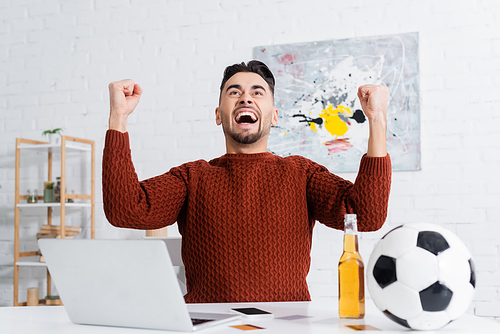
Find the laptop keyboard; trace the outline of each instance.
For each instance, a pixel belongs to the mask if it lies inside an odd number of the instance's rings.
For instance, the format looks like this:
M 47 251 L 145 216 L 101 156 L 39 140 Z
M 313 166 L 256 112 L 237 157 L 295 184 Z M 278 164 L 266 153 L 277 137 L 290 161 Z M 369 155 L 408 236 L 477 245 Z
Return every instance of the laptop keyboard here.
M 194 326 L 204 323 L 209 322 L 214 320 L 212 319 L 203 319 L 195 318 L 191 318 L 191 320 L 193 324 L 193 326 Z

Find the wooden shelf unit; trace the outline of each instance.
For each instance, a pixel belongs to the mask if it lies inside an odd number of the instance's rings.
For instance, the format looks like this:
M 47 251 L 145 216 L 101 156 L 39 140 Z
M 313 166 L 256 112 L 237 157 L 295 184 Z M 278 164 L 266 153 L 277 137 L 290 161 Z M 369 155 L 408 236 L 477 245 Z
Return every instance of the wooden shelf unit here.
M 54 207 L 60 208 L 60 237 L 65 239 L 65 222 L 66 208 L 77 207 L 90 207 L 91 225 L 91 238 L 95 239 L 95 141 L 67 136 L 61 136 L 61 143 L 56 145 L 45 142 L 20 138 L 16 138 L 15 178 L 15 214 L 14 223 L 15 227 L 14 236 L 14 291 L 13 306 L 26 306 L 27 302 L 19 302 L 19 268 L 27 266 L 30 267 L 46 267 L 46 263 L 31 261 L 20 261 L 21 258 L 33 257 L 41 255 L 39 250 L 24 252 L 19 252 L 20 244 L 19 232 L 20 228 L 20 208 L 47 208 L 47 224 L 52 226 L 52 212 Z M 45 150 L 48 156 L 48 181 L 53 182 L 52 172 L 53 154 L 54 151 L 60 151 L 61 168 L 60 195 L 60 201 L 56 203 L 43 203 L 43 196 L 38 196 L 38 200 L 42 200 L 42 202 L 34 203 L 21 203 L 21 200 L 26 200 L 29 195 L 20 195 L 20 188 L 21 150 L 34 150 L 39 152 Z M 91 194 L 70 194 L 66 193 L 66 155 L 67 151 L 73 151 L 90 152 L 91 156 L 91 172 L 90 183 Z M 47 296 L 51 296 L 51 279 L 49 271 L 47 269 Z M 66 203 L 67 199 L 75 199 L 82 200 L 85 202 L 70 203 Z M 46 304 L 46 299 L 40 299 L 39 304 Z

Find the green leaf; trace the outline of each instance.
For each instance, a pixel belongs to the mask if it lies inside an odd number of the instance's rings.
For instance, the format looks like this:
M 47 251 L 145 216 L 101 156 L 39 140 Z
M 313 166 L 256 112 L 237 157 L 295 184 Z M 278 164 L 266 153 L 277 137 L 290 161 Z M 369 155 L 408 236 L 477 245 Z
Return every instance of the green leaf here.
M 46 130 L 42 132 L 42 136 L 45 136 L 49 134 L 61 134 L 59 133 L 63 131 L 63 128 L 57 128 L 50 130 Z

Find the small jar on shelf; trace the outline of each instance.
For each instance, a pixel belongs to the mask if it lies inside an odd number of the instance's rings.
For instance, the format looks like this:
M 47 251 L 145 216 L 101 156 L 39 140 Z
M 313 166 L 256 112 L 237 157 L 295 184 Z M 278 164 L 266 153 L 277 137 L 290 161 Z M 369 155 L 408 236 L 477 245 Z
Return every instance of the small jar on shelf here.
M 57 203 L 58 202 L 60 202 L 61 186 L 61 177 L 57 177 L 56 179 L 56 183 L 54 184 L 53 191 L 53 201 Z
M 38 193 L 36 189 L 32 190 L 28 190 L 28 194 L 27 203 L 37 203 L 38 201 Z

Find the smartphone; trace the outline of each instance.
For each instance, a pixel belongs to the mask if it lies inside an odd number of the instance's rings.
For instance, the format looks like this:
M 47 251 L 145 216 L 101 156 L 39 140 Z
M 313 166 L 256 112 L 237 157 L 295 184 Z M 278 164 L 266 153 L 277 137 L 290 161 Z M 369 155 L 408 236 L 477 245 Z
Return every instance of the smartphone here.
M 246 318 L 272 318 L 275 316 L 270 312 L 266 311 L 256 308 L 251 307 L 249 308 L 233 308 L 231 309 L 231 313 L 239 314 Z

